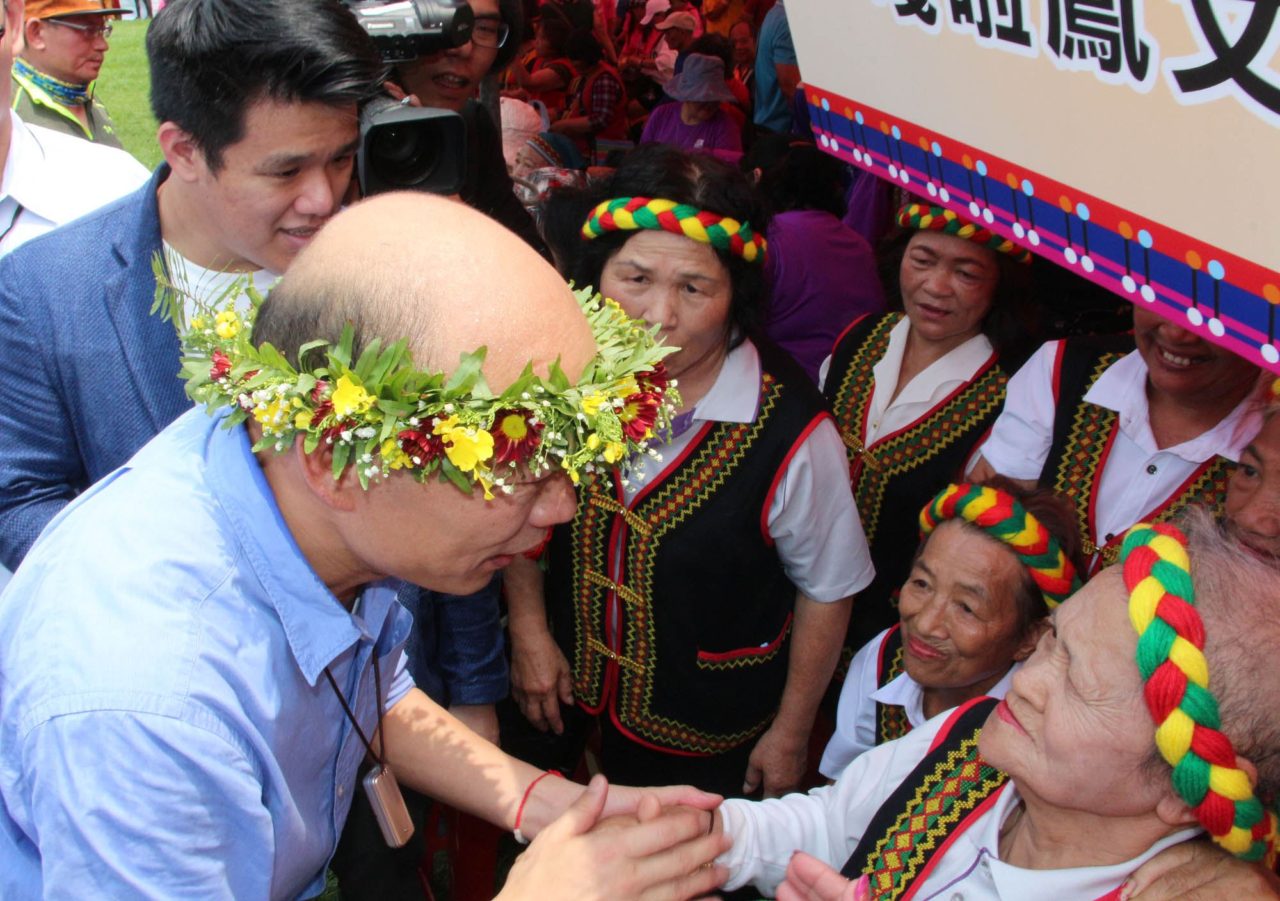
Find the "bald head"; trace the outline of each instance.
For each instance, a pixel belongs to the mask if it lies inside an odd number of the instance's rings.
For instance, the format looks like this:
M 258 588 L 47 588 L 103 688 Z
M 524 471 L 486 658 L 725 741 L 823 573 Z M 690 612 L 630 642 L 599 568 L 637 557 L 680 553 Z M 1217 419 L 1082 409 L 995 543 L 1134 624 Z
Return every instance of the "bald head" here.
M 268 341 L 293 359 L 299 345 L 317 338 L 337 342 L 346 323 L 351 323 L 357 335 L 357 350 L 378 337 L 386 343 L 407 338 L 419 369 L 452 372 L 461 354 L 488 347 L 483 375 L 496 392 L 517 378 L 530 361 L 543 377 L 557 356 L 568 377 L 575 380 L 596 350 L 589 326 L 563 279 L 521 239 L 489 218 L 460 203 L 423 193 L 396 193 L 369 198 L 335 216 L 297 258 L 263 307 L 254 330 L 255 341 Z

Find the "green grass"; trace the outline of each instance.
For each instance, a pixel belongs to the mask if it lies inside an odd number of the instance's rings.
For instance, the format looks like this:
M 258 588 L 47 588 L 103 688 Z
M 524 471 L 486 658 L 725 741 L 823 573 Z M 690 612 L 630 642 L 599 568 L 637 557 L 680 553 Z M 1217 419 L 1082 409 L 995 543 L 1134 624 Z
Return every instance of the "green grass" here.
M 146 30 L 150 20 L 137 21 L 117 21 L 110 39 L 110 47 L 97 83 L 97 95 L 107 107 L 116 125 L 118 134 L 126 150 L 149 168 L 153 168 L 163 159 L 155 138 L 157 124 L 151 113 L 149 102 L 149 75 L 144 44 Z

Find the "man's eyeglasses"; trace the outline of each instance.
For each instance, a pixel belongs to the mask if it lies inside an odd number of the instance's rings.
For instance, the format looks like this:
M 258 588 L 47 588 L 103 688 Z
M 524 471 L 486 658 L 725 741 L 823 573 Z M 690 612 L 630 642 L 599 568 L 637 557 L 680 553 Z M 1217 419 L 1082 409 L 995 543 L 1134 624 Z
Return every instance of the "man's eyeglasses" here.
M 113 24 L 109 21 L 91 25 L 75 23 L 65 19 L 51 18 L 46 21 L 53 24 L 72 29 L 79 32 L 87 38 L 93 40 L 99 38 L 109 38 L 113 30 Z
M 509 26 L 500 20 L 488 18 L 475 18 L 470 39 L 478 46 L 496 49 L 503 46 L 509 34 Z

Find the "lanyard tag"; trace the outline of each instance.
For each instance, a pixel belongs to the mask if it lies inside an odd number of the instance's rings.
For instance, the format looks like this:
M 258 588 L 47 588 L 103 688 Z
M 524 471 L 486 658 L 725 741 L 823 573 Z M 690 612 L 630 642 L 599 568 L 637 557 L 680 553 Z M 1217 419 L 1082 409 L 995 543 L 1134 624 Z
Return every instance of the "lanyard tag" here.
M 414 832 L 414 826 L 395 777 L 391 770 L 384 764 L 377 764 L 366 773 L 361 781 L 385 841 L 392 848 L 402 848 Z

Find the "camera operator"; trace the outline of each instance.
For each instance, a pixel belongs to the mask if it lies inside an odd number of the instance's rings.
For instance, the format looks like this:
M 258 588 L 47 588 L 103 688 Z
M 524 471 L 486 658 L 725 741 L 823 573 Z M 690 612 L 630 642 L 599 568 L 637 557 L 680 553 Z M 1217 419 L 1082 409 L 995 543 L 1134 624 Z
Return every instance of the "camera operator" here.
M 499 221 L 545 256 L 547 252 L 533 221 L 515 195 L 502 151 L 501 131 L 486 108 L 475 99 L 482 79 L 503 70 L 518 52 L 522 35 L 522 14 L 519 0 L 469 0 L 475 19 L 470 41 L 462 45 L 396 65 L 387 88 L 394 98 L 409 96 L 419 105 L 453 110 L 463 117 L 466 127 L 467 154 L 464 183 L 458 195 L 465 203 Z

